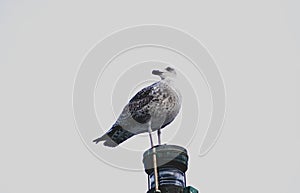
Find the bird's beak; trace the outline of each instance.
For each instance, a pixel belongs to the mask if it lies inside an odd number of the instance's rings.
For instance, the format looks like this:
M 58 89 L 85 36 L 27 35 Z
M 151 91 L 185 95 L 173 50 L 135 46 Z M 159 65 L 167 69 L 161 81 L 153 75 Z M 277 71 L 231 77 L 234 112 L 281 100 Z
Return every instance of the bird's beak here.
M 153 70 L 152 73 L 154 75 L 160 75 L 164 73 L 158 70 Z

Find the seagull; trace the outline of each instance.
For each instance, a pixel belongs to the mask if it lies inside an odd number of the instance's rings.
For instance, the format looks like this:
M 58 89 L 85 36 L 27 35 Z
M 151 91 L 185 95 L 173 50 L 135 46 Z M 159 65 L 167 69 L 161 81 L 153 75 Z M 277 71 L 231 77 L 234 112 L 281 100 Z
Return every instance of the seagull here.
M 151 147 L 153 146 L 152 132 L 157 131 L 158 140 L 158 144 L 161 145 L 161 129 L 170 124 L 177 116 L 181 108 L 182 97 L 178 88 L 176 85 L 176 79 L 177 75 L 175 69 L 170 67 L 168 67 L 162 70 L 153 70 L 151 74 L 159 76 L 161 80 L 140 90 L 136 95 L 132 97 L 128 104 L 124 107 L 120 115 L 117 120 L 110 129 L 102 136 L 92 141 L 96 143 L 96 144 L 102 141 L 104 146 L 115 147 L 135 135 L 142 133 L 149 132 Z

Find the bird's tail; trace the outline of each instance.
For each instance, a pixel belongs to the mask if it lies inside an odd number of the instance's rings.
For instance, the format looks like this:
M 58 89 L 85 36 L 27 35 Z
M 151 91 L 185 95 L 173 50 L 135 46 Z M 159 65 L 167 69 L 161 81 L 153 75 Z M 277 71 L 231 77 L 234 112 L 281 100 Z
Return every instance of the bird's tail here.
M 108 136 L 106 134 L 94 140 L 92 141 L 97 144 L 102 141 L 106 140 L 106 139 Z
M 96 143 L 96 144 L 102 141 L 104 141 L 104 145 L 110 147 L 115 147 L 119 145 L 121 143 L 133 136 L 134 134 L 122 128 L 120 125 L 116 124 L 109 130 L 109 131 L 102 136 L 92 141 Z

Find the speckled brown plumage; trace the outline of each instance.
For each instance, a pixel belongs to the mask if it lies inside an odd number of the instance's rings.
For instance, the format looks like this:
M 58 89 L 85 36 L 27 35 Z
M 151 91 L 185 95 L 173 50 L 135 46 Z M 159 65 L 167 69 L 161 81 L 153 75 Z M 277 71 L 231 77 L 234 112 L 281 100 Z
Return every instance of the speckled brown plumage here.
M 181 96 L 178 89 L 175 85 L 175 81 L 176 73 L 174 69 L 167 67 L 165 72 L 157 71 L 153 71 L 152 74 L 161 76 L 161 80 L 149 86 L 144 88 L 137 93 L 129 102 L 124 108 L 122 112 L 115 123 L 110 130 L 101 137 L 94 140 L 95 144 L 101 141 L 105 141 L 104 145 L 112 147 L 116 146 L 136 134 L 137 134 L 149 131 L 148 130 L 149 125 L 153 131 L 164 128 L 172 122 L 178 114 L 181 107 Z

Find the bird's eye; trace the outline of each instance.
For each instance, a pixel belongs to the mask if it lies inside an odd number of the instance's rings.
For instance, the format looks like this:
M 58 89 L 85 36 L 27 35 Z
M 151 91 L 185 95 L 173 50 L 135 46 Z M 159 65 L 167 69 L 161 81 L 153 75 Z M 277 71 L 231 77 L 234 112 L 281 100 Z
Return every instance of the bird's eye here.
M 166 70 L 170 72 L 174 71 L 174 69 L 170 67 L 167 67 Z

